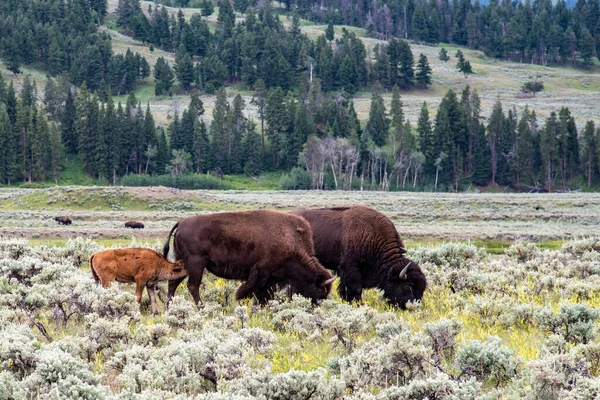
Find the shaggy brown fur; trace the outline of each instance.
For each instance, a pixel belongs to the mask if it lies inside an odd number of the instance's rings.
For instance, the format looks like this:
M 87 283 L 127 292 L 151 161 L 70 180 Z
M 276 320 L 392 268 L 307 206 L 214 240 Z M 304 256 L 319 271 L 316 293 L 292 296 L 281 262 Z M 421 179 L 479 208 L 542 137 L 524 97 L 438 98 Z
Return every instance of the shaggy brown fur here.
M 155 285 L 159 281 L 181 278 L 188 275 L 182 260 L 172 263 L 167 260 L 160 254 L 154 250 L 143 248 L 129 248 L 127 249 L 112 249 L 94 253 L 89 257 L 89 263 L 94 279 L 105 287 L 109 287 L 114 280 L 124 283 L 135 282 L 137 302 L 141 302 L 144 287 L 147 288 L 151 302 L 153 314 L 157 313 L 155 294 Z
M 221 213 L 197 216 L 183 219 L 172 228 L 163 251 L 165 258 L 168 253 L 171 234 L 177 229 L 174 238 L 174 251 L 177 259 L 183 259 L 188 271 L 188 288 L 196 303 L 200 303 L 199 288 L 205 268 L 217 276 L 227 279 L 245 280 L 236 293 L 237 300 L 254 295 L 261 304 L 265 304 L 272 295 L 276 285 L 289 285 L 292 290 L 316 301 L 327 297 L 330 291 L 332 279 L 331 275 L 315 258 L 310 226 L 303 218 L 276 211 L 260 210 L 256 211 Z M 169 282 L 169 298 L 172 297 L 182 279 Z
M 142 229 L 144 228 L 144 224 L 140 222 L 134 221 L 128 221 L 125 223 L 125 227 L 127 228 L 138 229 Z
M 363 206 L 295 211 L 291 213 L 304 217 L 311 225 L 317 258 L 328 269 L 337 270 L 340 277 L 339 294 L 347 301 L 360 300 L 363 288 L 380 287 L 390 303 L 404 307 L 407 301 L 421 299 L 426 286 L 426 279 L 417 263 L 405 257 L 405 249 L 393 223 L 383 214 L 373 209 Z

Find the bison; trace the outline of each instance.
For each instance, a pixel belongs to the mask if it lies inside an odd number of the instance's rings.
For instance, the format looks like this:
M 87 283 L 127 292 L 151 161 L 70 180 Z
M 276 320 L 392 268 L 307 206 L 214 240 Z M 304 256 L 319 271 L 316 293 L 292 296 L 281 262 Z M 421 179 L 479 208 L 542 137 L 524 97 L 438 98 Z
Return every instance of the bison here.
M 147 288 L 151 303 L 153 314 L 157 313 L 155 294 L 155 285 L 159 281 L 181 278 L 188 274 L 182 260 L 172 263 L 167 260 L 160 254 L 154 250 L 143 248 L 130 248 L 126 249 L 114 249 L 97 252 L 90 256 L 89 263 L 95 281 L 101 283 L 103 287 L 109 287 L 112 281 L 116 280 L 123 283 L 136 282 L 136 289 L 137 303 L 141 302 L 144 287 Z
M 60 224 L 67 225 L 71 225 L 72 222 L 70 218 L 65 216 L 59 216 L 54 218 L 54 220 L 58 222 Z
M 175 255 L 177 259 L 182 259 L 188 271 L 188 289 L 197 305 L 200 303 L 199 290 L 205 268 L 218 277 L 245 281 L 236 292 L 237 300 L 253 296 L 262 306 L 271 298 L 277 285 L 290 286 L 293 291 L 311 299 L 315 302 L 328 296 L 334 279 L 315 257 L 310 225 L 303 218 L 276 211 L 259 210 L 258 211 L 234 212 L 195 216 L 183 219 L 174 225 L 169 234 L 163 250 L 163 256 L 167 257 L 171 235 L 176 230 L 173 241 Z M 183 278 L 169 282 L 168 298 L 171 299 Z
M 125 222 L 125 228 L 138 229 L 142 229 L 144 228 L 144 224 L 140 222 L 134 221 L 129 221 Z
M 362 206 L 295 211 L 291 213 L 304 217 L 311 225 L 317 258 L 326 268 L 337 271 L 340 277 L 339 293 L 342 298 L 348 301 L 360 300 L 363 289 L 375 287 L 382 289 L 388 302 L 404 309 L 408 301 L 421 299 L 426 288 L 426 278 L 417 263 L 405 257 L 404 246 L 394 225 L 386 216 L 376 210 Z

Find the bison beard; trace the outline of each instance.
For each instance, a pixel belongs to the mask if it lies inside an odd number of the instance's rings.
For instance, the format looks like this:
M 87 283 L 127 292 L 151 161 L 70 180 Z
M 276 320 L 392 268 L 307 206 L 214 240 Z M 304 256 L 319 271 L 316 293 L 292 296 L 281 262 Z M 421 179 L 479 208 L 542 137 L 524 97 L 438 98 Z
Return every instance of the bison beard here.
M 363 289 L 375 287 L 382 289 L 388 302 L 404 309 L 408 301 L 421 299 L 426 288 L 426 278 L 417 263 L 405 257 L 404 246 L 392 222 L 380 212 L 364 206 L 296 211 L 291 213 L 304 217 L 311 225 L 317 258 L 326 268 L 337 271 L 340 277 L 339 295 L 347 301 L 360 300 Z
M 203 215 L 183 219 L 173 226 L 163 250 L 163 256 L 168 257 L 170 237 L 177 228 L 174 238 L 174 248 L 176 259 L 182 259 L 188 271 L 188 289 L 197 304 L 200 302 L 199 291 L 204 269 L 222 278 L 246 281 L 237 289 L 236 299 L 255 296 L 260 304 L 264 304 L 272 297 L 277 285 L 290 286 L 293 292 L 298 293 L 315 301 L 326 298 L 330 291 L 333 278 L 314 256 L 314 249 L 310 227 L 305 219 L 280 212 L 259 210 L 255 211 Z M 171 299 L 182 279 L 169 281 L 168 295 Z

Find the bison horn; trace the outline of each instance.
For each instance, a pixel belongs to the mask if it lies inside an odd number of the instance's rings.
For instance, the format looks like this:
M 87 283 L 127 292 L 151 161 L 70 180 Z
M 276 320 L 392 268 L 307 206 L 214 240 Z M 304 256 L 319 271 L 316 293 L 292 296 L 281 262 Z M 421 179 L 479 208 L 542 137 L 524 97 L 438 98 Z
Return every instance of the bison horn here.
M 400 273 L 399 275 L 399 279 L 402 280 L 406 280 L 407 278 L 407 273 L 408 269 L 411 264 L 411 262 L 409 262 Z
M 334 282 L 337 278 L 337 276 L 335 276 L 325 281 L 320 285 L 323 287 L 324 287 Z

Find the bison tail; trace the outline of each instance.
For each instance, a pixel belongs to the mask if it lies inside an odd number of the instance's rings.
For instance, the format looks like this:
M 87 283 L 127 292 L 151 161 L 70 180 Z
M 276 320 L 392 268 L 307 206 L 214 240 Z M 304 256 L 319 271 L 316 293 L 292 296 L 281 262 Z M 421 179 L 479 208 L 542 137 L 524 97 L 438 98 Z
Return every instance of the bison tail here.
M 173 227 L 170 232 L 168 236 L 165 244 L 163 248 L 163 256 L 166 260 L 167 259 L 170 248 L 170 240 L 173 233 L 178 226 L 179 224 L 179 220 Z
M 92 254 L 89 259 L 89 264 L 91 271 L 93 277 L 96 283 L 98 284 L 100 281 L 99 277 L 96 272 L 94 268 L 93 263 L 94 254 Z

